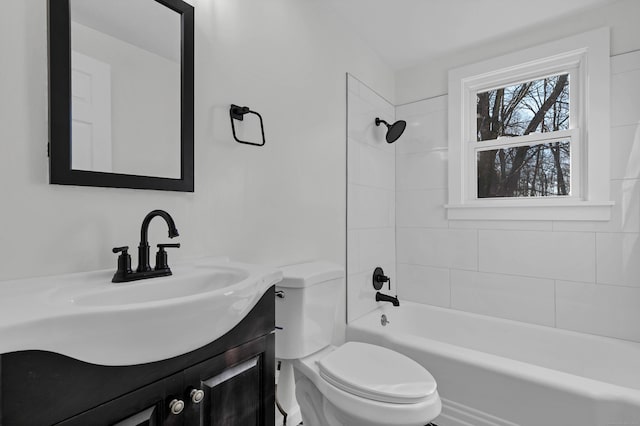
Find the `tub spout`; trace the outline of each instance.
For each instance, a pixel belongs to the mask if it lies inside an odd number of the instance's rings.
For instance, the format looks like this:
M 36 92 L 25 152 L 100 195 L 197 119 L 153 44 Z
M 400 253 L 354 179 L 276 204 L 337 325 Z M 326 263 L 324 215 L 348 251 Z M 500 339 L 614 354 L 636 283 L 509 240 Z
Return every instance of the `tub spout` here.
M 375 300 L 378 302 L 382 301 L 387 302 L 389 302 L 393 304 L 393 306 L 399 306 L 399 301 L 396 295 L 396 297 L 395 297 L 380 293 L 381 292 L 376 292 L 376 296 Z

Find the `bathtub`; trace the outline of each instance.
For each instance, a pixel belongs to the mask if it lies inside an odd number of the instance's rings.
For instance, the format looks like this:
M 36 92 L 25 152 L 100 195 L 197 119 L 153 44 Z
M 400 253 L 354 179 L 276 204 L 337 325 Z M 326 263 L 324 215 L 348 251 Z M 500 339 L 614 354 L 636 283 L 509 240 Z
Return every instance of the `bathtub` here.
M 427 368 L 436 379 L 443 404 L 442 414 L 433 422 L 440 426 L 603 426 L 640 425 L 640 343 L 601 337 L 402 301 L 400 307 L 385 306 L 347 324 L 347 339 L 381 345 L 405 354 Z M 381 323 L 381 314 L 386 314 L 389 323 L 385 327 Z

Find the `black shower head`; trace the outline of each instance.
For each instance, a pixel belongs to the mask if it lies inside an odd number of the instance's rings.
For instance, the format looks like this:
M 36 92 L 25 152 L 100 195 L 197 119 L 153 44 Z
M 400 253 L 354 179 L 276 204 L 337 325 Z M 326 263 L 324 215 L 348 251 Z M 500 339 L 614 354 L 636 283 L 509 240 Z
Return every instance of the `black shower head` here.
M 382 123 L 386 125 L 387 127 L 386 139 L 387 143 L 392 143 L 396 141 L 403 133 L 406 127 L 406 121 L 402 120 L 399 120 L 392 124 L 391 125 L 384 120 L 376 117 L 375 122 L 376 126 L 378 126 Z

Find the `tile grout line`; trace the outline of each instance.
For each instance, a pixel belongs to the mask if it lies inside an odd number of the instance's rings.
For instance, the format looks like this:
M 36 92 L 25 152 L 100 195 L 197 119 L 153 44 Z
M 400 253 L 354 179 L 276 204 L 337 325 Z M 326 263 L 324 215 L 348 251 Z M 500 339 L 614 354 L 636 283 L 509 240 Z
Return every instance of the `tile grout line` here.
M 594 281 L 594 285 L 598 285 L 598 243 L 597 232 L 594 232 Z
M 477 254 L 476 252 L 477 257 L 476 268 L 477 272 L 480 272 L 480 229 L 477 229 L 476 231 L 477 235 L 476 236 L 477 240 L 476 242 L 476 246 Z
M 554 279 L 554 298 L 553 296 L 554 304 L 554 328 L 558 328 L 557 323 L 557 280 Z
M 449 268 L 446 270 L 448 271 L 449 281 L 449 308 L 453 309 L 452 290 L 452 270 L 453 269 Z

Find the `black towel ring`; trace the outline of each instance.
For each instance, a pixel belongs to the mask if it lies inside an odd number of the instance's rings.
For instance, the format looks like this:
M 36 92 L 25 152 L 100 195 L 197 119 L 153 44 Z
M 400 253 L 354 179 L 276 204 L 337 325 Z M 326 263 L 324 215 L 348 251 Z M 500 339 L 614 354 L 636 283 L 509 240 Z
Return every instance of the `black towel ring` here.
M 257 146 L 264 146 L 266 142 L 265 138 L 263 122 L 262 116 L 257 112 L 251 111 L 249 107 L 245 106 L 241 107 L 234 104 L 232 104 L 230 108 L 230 117 L 232 129 L 233 136 L 235 140 L 239 143 Z M 244 114 L 253 114 L 259 117 L 262 137 L 262 143 L 251 142 L 249 141 L 244 141 L 237 138 L 235 129 L 234 120 L 244 121 Z

